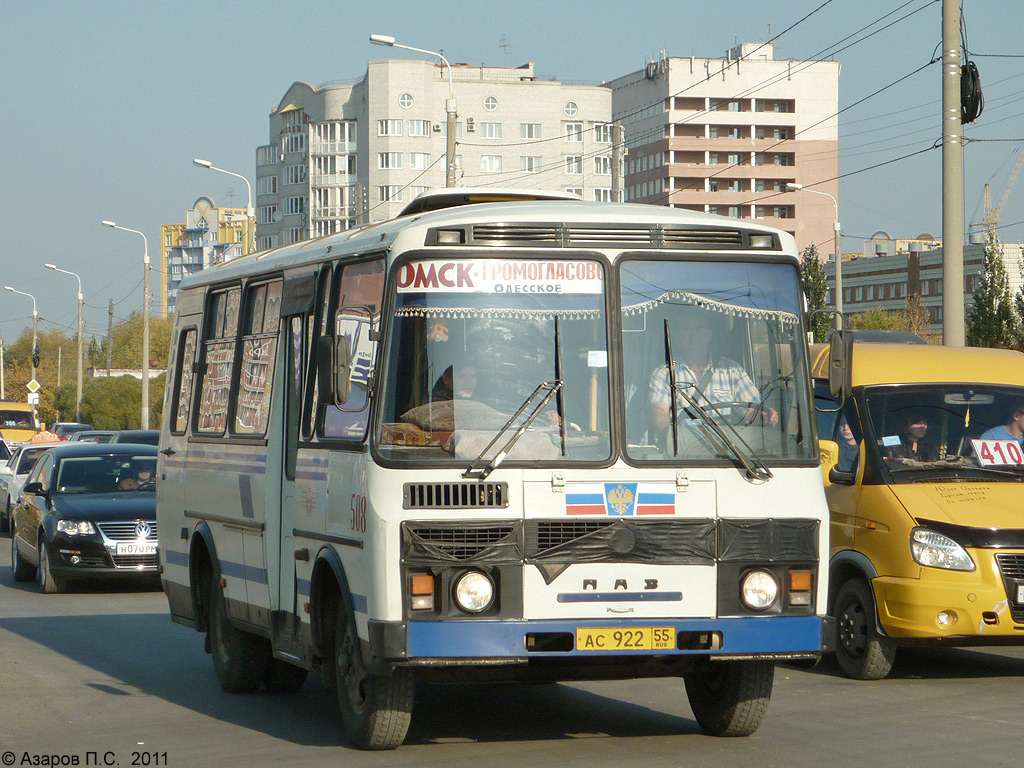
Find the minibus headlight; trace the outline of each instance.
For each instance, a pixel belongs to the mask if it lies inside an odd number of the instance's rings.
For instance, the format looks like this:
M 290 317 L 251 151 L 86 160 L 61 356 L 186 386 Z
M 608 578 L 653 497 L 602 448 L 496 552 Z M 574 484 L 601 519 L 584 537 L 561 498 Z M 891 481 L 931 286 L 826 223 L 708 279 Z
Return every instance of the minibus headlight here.
M 454 587 L 454 598 L 460 609 L 468 613 L 479 613 L 484 611 L 492 605 L 495 593 L 493 581 L 485 573 L 473 570 L 462 574 L 456 581 Z
M 741 598 L 743 602 L 749 609 L 757 611 L 765 610 L 773 605 L 778 597 L 779 587 L 777 580 L 771 573 L 761 570 L 756 570 L 750 572 L 743 577 L 741 584 Z
M 912 531 L 911 540 L 912 557 L 915 562 L 924 566 L 963 571 L 975 571 L 975 564 L 967 552 L 955 541 L 949 537 L 935 531 L 925 528 L 916 528 Z

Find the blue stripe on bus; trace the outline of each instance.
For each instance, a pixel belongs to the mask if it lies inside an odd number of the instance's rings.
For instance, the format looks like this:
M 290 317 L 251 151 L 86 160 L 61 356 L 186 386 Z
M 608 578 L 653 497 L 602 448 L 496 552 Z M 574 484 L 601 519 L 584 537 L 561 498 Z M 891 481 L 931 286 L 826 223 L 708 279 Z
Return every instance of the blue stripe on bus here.
M 675 502 L 675 495 L 670 493 L 666 494 L 654 493 L 644 493 L 642 492 L 638 494 L 637 501 L 638 505 L 650 504 L 651 505 L 667 505 L 672 506 Z
M 266 568 L 259 568 L 222 560 L 219 562 L 221 575 L 226 577 L 239 578 L 245 581 L 268 585 L 268 573 Z
M 189 560 L 188 553 L 184 552 L 180 552 L 164 547 L 162 550 L 166 564 L 187 567 Z
M 802 617 L 772 617 L 685 619 L 651 618 L 609 621 L 409 621 L 407 625 L 408 658 L 464 658 L 469 659 L 586 656 L 596 656 L 602 654 L 586 651 L 526 652 L 526 636 L 535 633 L 562 633 L 575 637 L 576 628 L 634 629 L 648 627 L 674 627 L 677 633 L 698 633 L 719 632 L 722 638 L 722 647 L 714 650 L 635 651 L 613 655 L 748 655 L 782 653 L 813 653 L 822 651 L 822 618 L 814 616 Z
M 569 505 L 604 505 L 604 494 L 599 494 L 568 493 L 566 496 L 566 503 Z
M 609 593 L 586 592 L 582 593 L 557 593 L 557 602 L 564 603 L 609 602 L 647 602 L 682 601 L 683 597 L 682 592 L 617 592 Z

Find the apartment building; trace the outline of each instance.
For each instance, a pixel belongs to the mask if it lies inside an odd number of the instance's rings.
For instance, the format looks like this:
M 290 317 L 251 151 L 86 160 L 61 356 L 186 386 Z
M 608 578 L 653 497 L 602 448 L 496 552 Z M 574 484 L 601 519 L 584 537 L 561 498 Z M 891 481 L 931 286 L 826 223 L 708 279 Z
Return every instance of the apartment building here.
M 838 62 L 774 60 L 772 44 L 743 43 L 730 50 L 724 59 L 662 57 L 642 69 L 606 83 L 612 90 L 613 118 L 624 124 L 627 152 L 625 176 L 625 200 L 660 204 L 763 222 L 794 234 L 801 249 L 814 242 L 822 257 L 834 258 L 834 226 L 838 196 Z M 804 185 L 803 191 L 786 191 L 789 183 Z
M 244 246 L 249 223 L 245 207 L 218 207 L 210 197 L 198 197 L 185 213 L 185 222 L 161 225 L 161 266 L 160 279 L 161 317 L 175 312 L 178 287 L 183 278 L 210 266 L 238 257 L 245 252 Z
M 537 80 L 532 63 L 513 68 L 453 64 L 450 70 L 428 60 L 372 60 L 360 80 L 312 85 L 296 81 L 269 115 L 269 142 L 256 150 L 257 246 L 260 250 L 348 229 L 358 223 L 391 218 L 422 191 L 446 186 L 446 102 L 450 88 L 457 104 L 456 159 L 458 186 L 525 188 L 575 192 L 586 199 L 608 200 L 611 194 L 611 89 L 597 85 L 570 85 L 552 80 Z

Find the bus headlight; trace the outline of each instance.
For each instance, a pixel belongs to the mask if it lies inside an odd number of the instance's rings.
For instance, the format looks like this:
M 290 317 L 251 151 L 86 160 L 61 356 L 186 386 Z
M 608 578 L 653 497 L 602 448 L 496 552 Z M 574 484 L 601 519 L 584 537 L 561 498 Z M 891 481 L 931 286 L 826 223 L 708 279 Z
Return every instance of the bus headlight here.
M 473 570 L 462 574 L 456 581 L 454 587 L 454 594 L 455 600 L 460 609 L 468 613 L 479 613 L 485 611 L 493 604 L 495 593 L 494 584 L 490 577 L 482 572 Z
M 741 584 L 741 598 L 744 604 L 751 610 L 762 611 L 772 606 L 775 602 L 779 593 L 779 586 L 777 581 L 771 573 L 761 570 L 757 570 L 747 573 L 743 578 Z
M 911 540 L 912 556 L 915 562 L 924 566 L 963 571 L 975 571 L 975 564 L 967 552 L 955 541 L 949 537 L 927 528 L 916 528 L 912 531 Z

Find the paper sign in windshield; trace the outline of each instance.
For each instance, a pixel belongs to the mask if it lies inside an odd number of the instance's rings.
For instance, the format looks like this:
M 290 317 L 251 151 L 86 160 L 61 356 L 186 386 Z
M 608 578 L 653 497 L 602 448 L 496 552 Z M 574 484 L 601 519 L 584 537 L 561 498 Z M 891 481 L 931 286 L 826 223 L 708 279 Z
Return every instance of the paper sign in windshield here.
M 422 261 L 406 263 L 399 269 L 397 284 L 398 293 L 500 293 L 546 295 L 571 294 L 600 294 L 603 287 L 603 270 L 599 263 L 591 261 L 550 261 L 528 260 L 473 259 L 449 261 Z
M 1001 466 L 1012 465 L 1021 466 L 1024 462 L 1024 454 L 1019 443 L 1013 440 L 1006 440 L 974 439 L 972 443 L 977 458 L 982 466 Z

